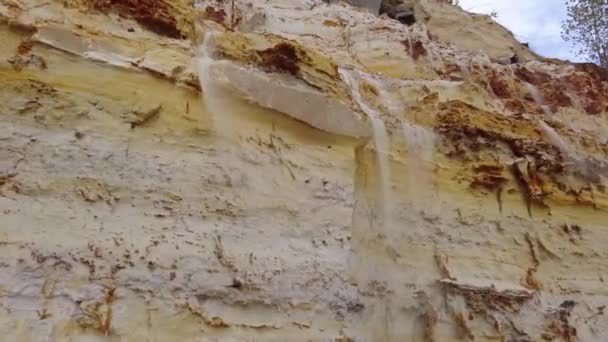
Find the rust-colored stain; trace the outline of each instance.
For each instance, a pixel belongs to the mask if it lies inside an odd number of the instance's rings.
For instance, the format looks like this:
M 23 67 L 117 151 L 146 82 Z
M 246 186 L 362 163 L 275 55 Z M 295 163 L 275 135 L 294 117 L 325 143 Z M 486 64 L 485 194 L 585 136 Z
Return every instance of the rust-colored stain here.
M 489 83 L 495 95 L 503 99 L 510 98 L 512 95 L 510 89 L 509 83 L 498 75 L 494 73 L 489 77 Z
M 578 105 L 588 114 L 595 115 L 608 110 L 608 83 L 603 80 L 607 77 L 606 72 L 601 68 L 581 65 L 576 67 L 577 71 L 567 75 L 557 76 L 542 71 L 532 70 L 523 65 L 513 66 L 513 76 L 509 73 L 501 72 L 485 66 L 471 65 L 472 79 L 483 87 L 488 87 L 491 92 L 502 101 L 506 108 L 516 113 L 545 114 L 545 109 L 540 106 L 525 84 L 529 83 L 537 88 L 546 106 L 552 112 L 557 112 L 559 108 L 574 107 L 576 99 Z M 459 68 L 455 66 L 450 66 L 449 70 L 442 74 L 443 78 L 452 79 L 451 73 L 456 72 Z
M 599 67 L 594 67 L 583 64 L 578 66 L 575 65 L 576 69 L 581 70 L 559 78 L 551 76 L 545 73 L 537 71 L 531 71 L 525 67 L 519 67 L 514 72 L 519 79 L 534 85 L 539 89 L 546 103 L 550 106 L 553 111 L 559 107 L 572 107 L 573 103 L 572 96 L 576 97 L 583 108 L 582 109 L 589 114 L 594 115 L 598 114 L 608 109 L 608 85 L 605 80 L 608 76 L 606 71 Z M 532 97 L 528 95 L 526 101 L 533 101 Z
M 568 75 L 562 80 L 579 98 L 584 110 L 589 114 L 596 115 L 608 109 L 608 84 L 603 79 L 604 77 L 600 67 L 600 70 L 590 69 L 595 71 L 591 73 L 586 73 L 579 72 Z
M 522 191 L 529 215 L 531 215 L 532 205 L 534 204 L 545 207 L 545 200 L 548 195 L 543 189 L 544 182 L 534 165 L 527 162 L 513 165 L 512 170 L 515 178 Z
M 524 113 L 526 110 L 526 108 L 520 99 L 509 99 L 504 102 L 506 108 L 516 113 Z
M 414 41 L 403 41 L 402 43 L 404 46 L 406 51 L 414 60 L 418 60 L 421 56 L 425 56 L 427 55 L 427 51 L 424 45 L 421 41 L 416 40 Z
M 573 309 L 577 303 L 572 300 L 565 300 L 558 308 L 547 315 L 548 324 L 545 326 L 544 331 L 541 336 L 544 340 L 548 341 L 561 340 L 559 341 L 573 342 L 580 341 L 578 336 L 576 327 L 571 325 L 571 314 Z M 603 315 L 603 308 L 596 314 Z
M 515 75 L 526 82 L 530 83 L 536 86 L 538 86 L 548 82 L 552 79 L 548 74 L 537 71 L 533 71 L 525 67 L 518 67 L 514 69 Z
M 438 70 L 436 71 L 441 78 L 445 80 L 454 81 L 464 81 L 465 79 L 464 74 L 462 69 L 459 65 L 452 63 L 446 63 L 445 66 L 445 70 Z
M 223 8 L 218 10 L 208 5 L 203 13 L 203 19 L 207 19 L 215 22 L 225 27 L 225 23 L 226 13 Z
M 179 39 L 186 38 L 187 34 L 179 29 L 176 18 L 172 13 L 173 7 L 165 1 L 159 0 L 93 0 L 93 5 L 96 10 L 104 12 L 112 11 L 126 18 L 131 18 L 135 20 L 140 24 L 155 33 L 172 38 Z
M 459 101 L 450 101 L 437 104 L 437 131 L 449 140 L 449 150 L 445 152 L 448 157 L 470 163 L 472 168 L 470 186 L 496 192 L 500 199 L 501 188 L 512 177 L 507 177 L 506 172 L 510 172 L 520 189 L 529 211 L 533 205 L 546 208 L 548 198 L 563 200 L 567 198 L 574 203 L 587 206 L 598 206 L 594 195 L 606 191 L 600 174 L 608 174 L 608 165 L 600 160 L 589 157 L 573 168 L 569 163 L 566 156 L 550 142 L 546 136 L 537 127 L 536 120 L 516 116 L 506 117 L 498 113 L 486 112 Z M 486 153 L 494 153 L 501 148 L 518 160 L 512 167 L 504 170 L 490 162 L 485 162 L 480 156 Z M 578 179 L 585 186 L 572 185 L 565 175 Z M 562 136 L 570 137 L 570 133 L 562 127 L 554 127 Z M 581 144 L 585 140 L 581 137 L 572 137 L 573 144 Z M 587 148 L 601 153 L 603 146 L 594 145 Z M 426 110 L 415 107 L 411 110 Z
M 497 191 L 501 186 L 509 180 L 503 175 L 504 167 L 501 165 L 492 165 L 484 164 L 473 167 L 473 170 L 475 174 L 475 178 L 471 184 L 472 187 L 480 187 L 485 189 L 489 191 Z
M 465 301 L 468 308 L 474 313 L 481 314 L 490 311 L 519 312 L 522 306 L 528 301 L 533 298 L 533 292 L 515 289 L 505 290 L 501 291 L 493 287 L 480 287 L 463 283 L 463 284 L 453 281 L 441 281 L 441 285 L 448 294 L 461 296 Z
M 338 22 L 330 20 L 324 20 L 323 25 L 326 26 L 331 27 L 335 27 L 342 26 Z
M 608 68 L 603 68 L 593 63 L 576 63 L 574 65 L 577 70 L 583 72 L 598 81 L 608 82 Z
M 376 97 L 380 96 L 380 93 L 377 87 L 365 81 L 366 82 L 361 82 L 360 88 L 362 93 L 366 93 L 371 94 Z
M 261 59 L 260 65 L 264 68 L 269 70 L 285 72 L 293 75 L 297 75 L 300 69 L 298 62 L 299 62 L 298 52 L 295 47 L 287 43 L 283 42 L 271 48 L 257 52 Z
M 20 55 L 24 55 L 27 54 L 31 51 L 33 47 L 33 43 L 29 40 L 24 40 L 18 45 L 17 49 L 17 53 Z

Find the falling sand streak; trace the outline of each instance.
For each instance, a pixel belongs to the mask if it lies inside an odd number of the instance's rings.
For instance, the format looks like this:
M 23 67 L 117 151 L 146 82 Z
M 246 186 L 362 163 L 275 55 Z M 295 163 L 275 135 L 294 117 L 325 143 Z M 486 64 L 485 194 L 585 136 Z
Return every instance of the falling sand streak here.
M 553 114 L 547 105 L 545 101 L 537 87 L 531 84 L 532 83 L 525 82 L 526 87 L 528 91 L 537 105 L 541 107 L 544 113 L 549 116 Z
M 556 132 L 553 128 L 543 121 L 539 119 L 538 125 L 543 131 L 549 139 L 554 146 L 558 148 L 565 158 L 570 160 L 576 163 L 577 165 L 583 162 L 581 158 L 572 146 Z
M 384 122 L 380 119 L 380 115 L 377 110 L 368 105 L 363 99 L 360 90 L 360 83 L 354 71 L 344 68 L 340 68 L 339 72 L 346 84 L 351 88 L 353 100 L 368 117 L 372 125 L 374 142 L 375 146 L 380 177 L 380 189 L 382 204 L 382 216 L 381 221 L 385 227 L 389 224 L 392 206 L 390 187 L 390 170 L 389 165 L 390 143 L 387 131 Z
M 215 50 L 212 45 L 213 34 L 212 31 L 207 31 L 204 36 L 203 43 L 199 46 L 196 60 L 197 64 L 198 74 L 203 96 L 208 107 L 210 107 L 210 100 L 212 101 L 214 97 L 213 95 L 215 88 L 210 69 L 213 62 L 212 56 Z

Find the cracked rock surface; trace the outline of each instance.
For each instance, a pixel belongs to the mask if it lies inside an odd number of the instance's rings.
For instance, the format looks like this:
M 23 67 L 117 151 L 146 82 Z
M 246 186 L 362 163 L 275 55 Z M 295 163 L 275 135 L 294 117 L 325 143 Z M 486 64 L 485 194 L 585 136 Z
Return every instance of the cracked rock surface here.
M 549 60 L 536 55 L 488 17 L 470 14 L 443 1 L 412 1 L 417 21 L 410 25 L 345 4 L 313 0 L 196 1 L 182 0 L 118 0 L 82 1 L 0 0 L 0 243 L 0 341 L 605 341 L 608 328 L 606 289 L 608 200 L 608 82 L 603 71 L 591 65 Z M 372 128 L 375 118 L 387 129 L 388 151 L 377 150 Z M 378 168 L 379 155 L 386 155 L 389 179 Z M 389 196 L 382 196 L 382 184 L 387 184 Z

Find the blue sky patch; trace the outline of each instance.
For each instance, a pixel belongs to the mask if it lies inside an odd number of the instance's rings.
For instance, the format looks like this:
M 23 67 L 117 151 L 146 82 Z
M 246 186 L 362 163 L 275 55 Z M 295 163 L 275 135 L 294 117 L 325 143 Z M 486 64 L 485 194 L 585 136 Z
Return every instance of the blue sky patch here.
M 575 61 L 581 61 L 572 51 L 571 45 L 561 39 L 561 23 L 566 17 L 566 6 L 564 0 L 515 0 L 503 1 L 481 0 L 460 0 L 460 4 L 463 9 L 471 12 L 488 14 L 494 11 L 498 13 L 497 21 L 513 32 L 518 40 L 522 42 L 528 42 L 533 50 L 543 56 Z

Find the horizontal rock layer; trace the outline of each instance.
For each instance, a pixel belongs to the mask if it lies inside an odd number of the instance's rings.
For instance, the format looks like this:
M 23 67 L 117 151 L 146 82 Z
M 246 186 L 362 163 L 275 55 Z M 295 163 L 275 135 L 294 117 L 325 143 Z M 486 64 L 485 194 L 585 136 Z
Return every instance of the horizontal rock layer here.
M 440 1 L 416 1 L 416 23 L 411 26 L 343 4 L 312 0 L 266 1 L 74 1 L 0 0 L 0 99 L 0 331 L 7 341 L 142 341 L 146 340 L 275 341 L 432 341 L 473 340 L 532 341 L 603 341 L 606 336 L 606 215 L 608 81 L 595 66 L 544 59 L 529 50 L 488 17 L 470 14 Z M 385 126 L 387 146 L 380 147 Z

